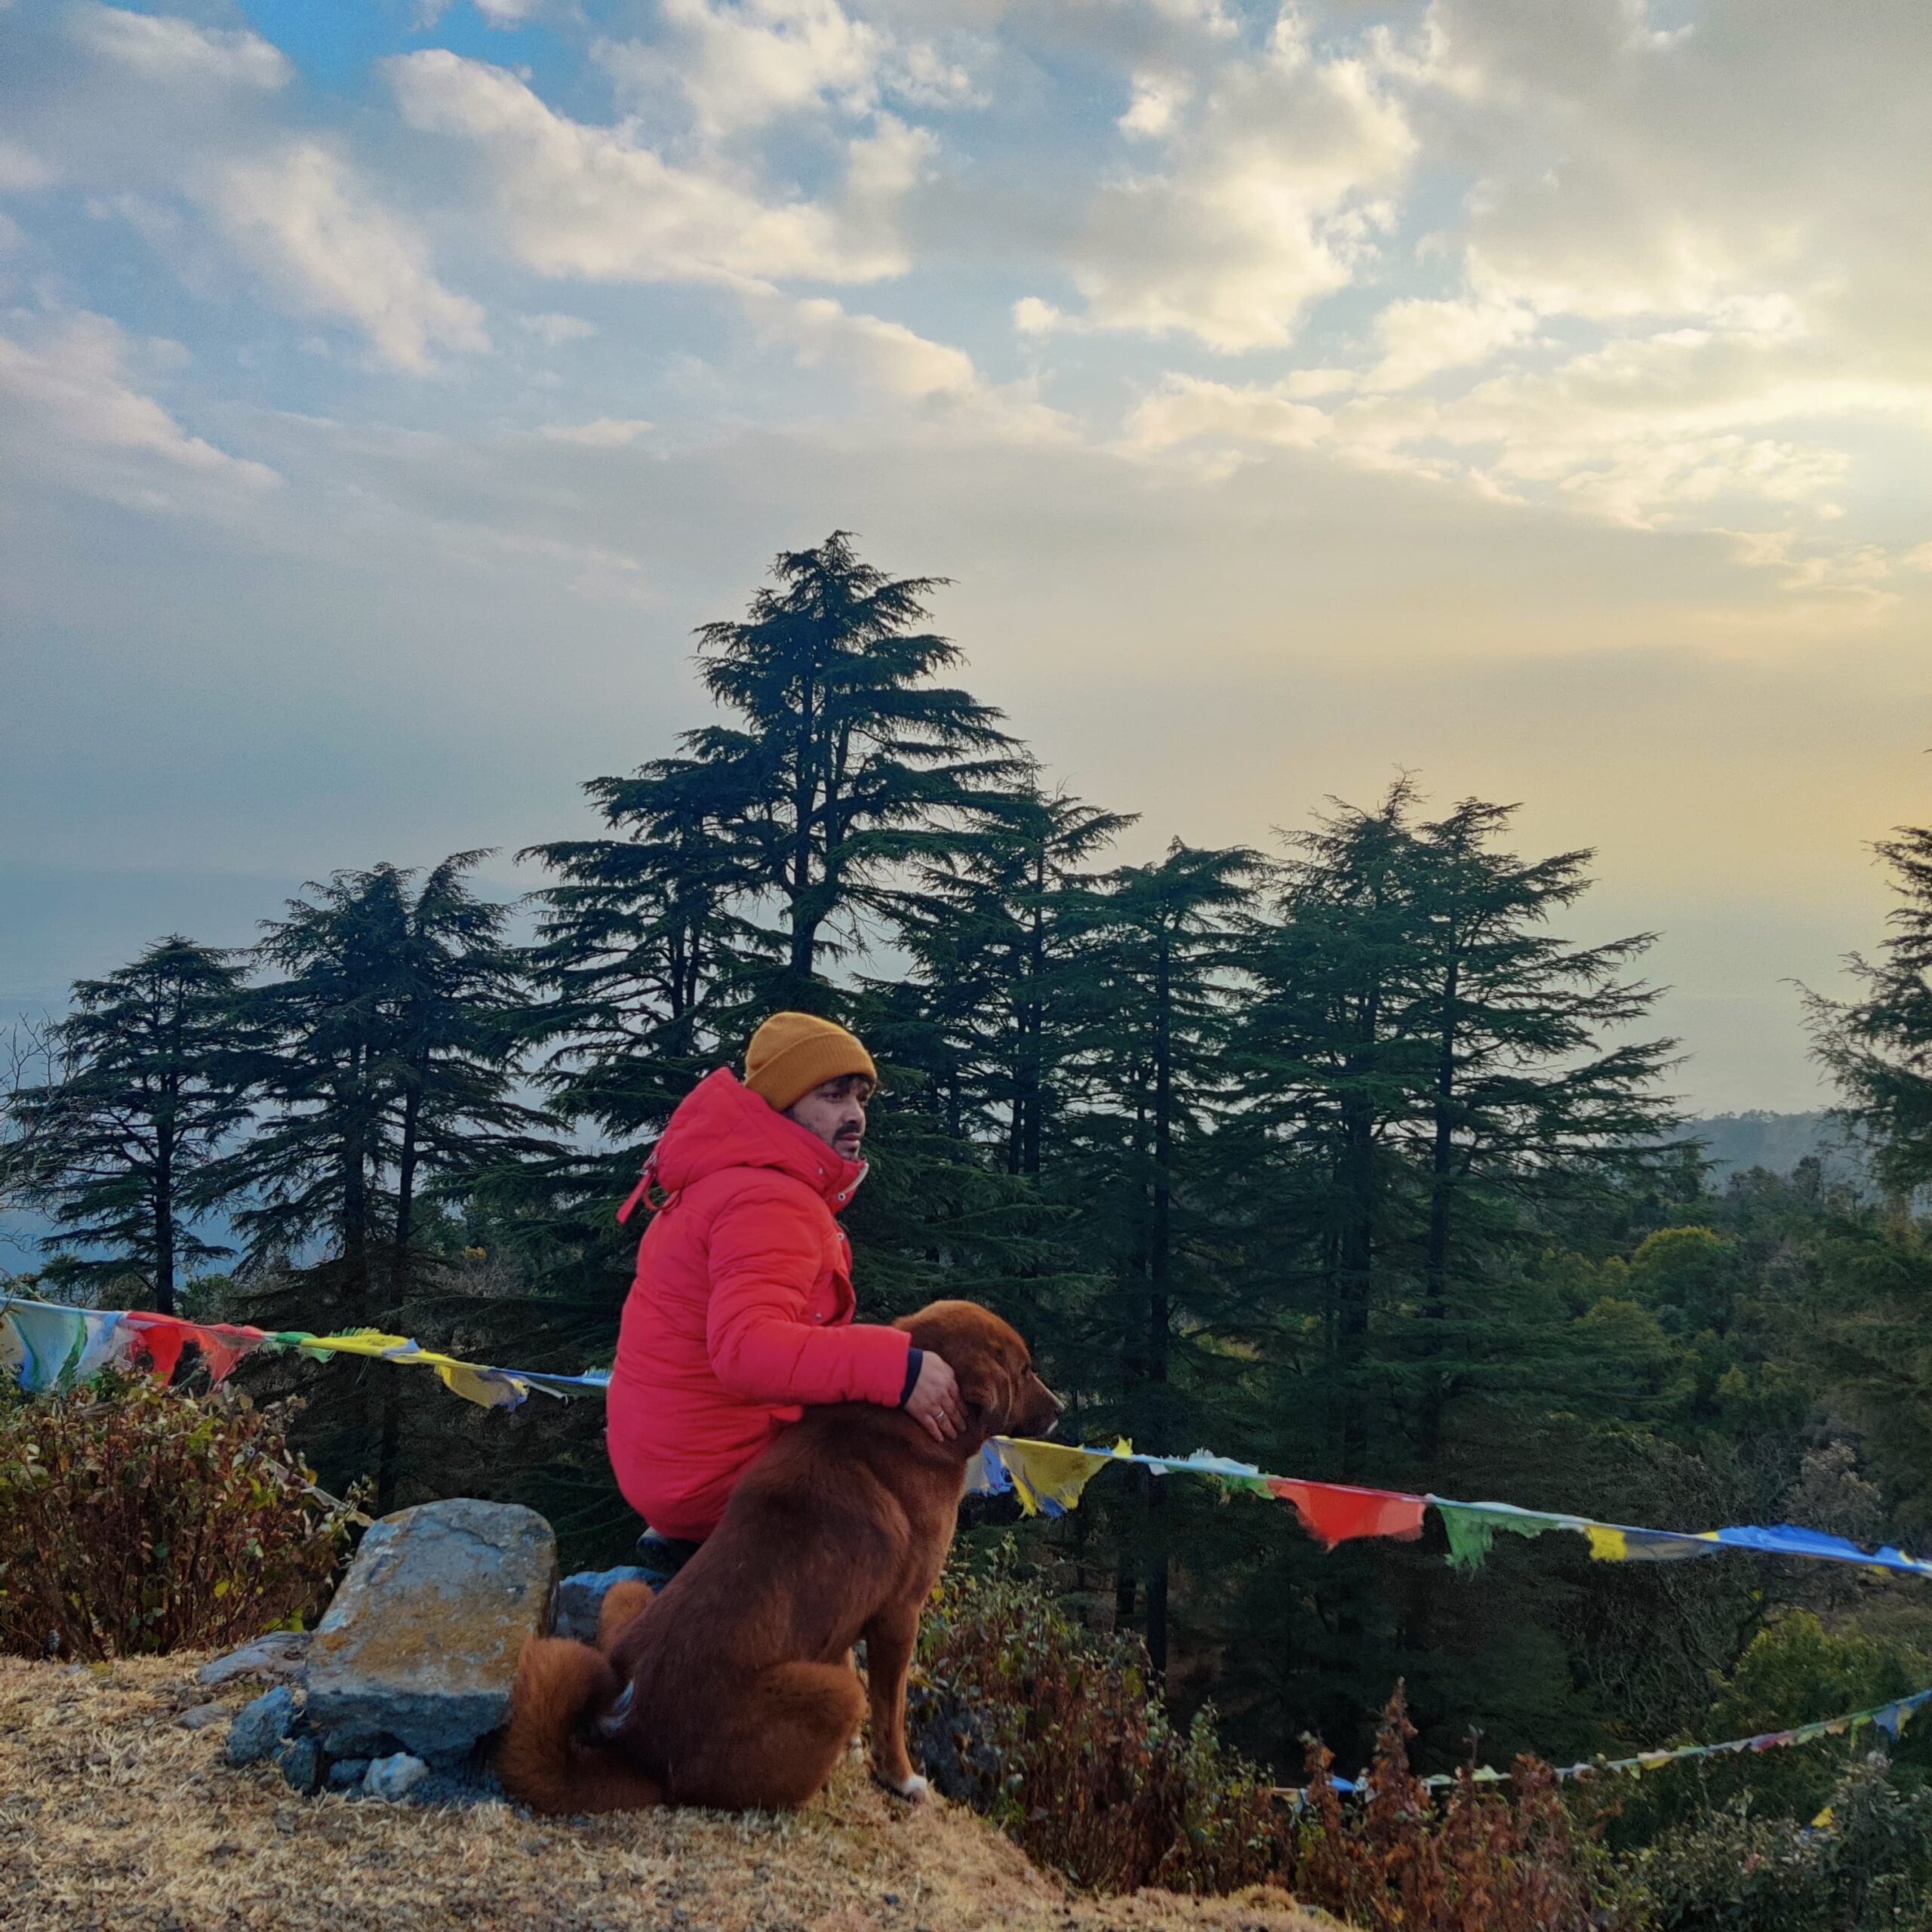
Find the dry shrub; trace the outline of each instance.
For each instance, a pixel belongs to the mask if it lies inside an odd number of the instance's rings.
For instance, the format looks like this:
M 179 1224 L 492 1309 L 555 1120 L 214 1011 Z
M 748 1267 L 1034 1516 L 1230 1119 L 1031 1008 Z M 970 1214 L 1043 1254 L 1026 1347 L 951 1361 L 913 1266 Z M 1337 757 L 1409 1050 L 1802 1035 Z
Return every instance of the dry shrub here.
M 346 1551 L 347 1515 L 315 1501 L 285 1438 L 286 1409 L 258 1410 L 225 1389 L 198 1399 L 140 1379 L 107 1378 L 81 1392 L 0 1408 L 0 1653 L 91 1660 L 112 1656 L 226 1646 L 311 1617 L 324 1602 Z
M 1094 1891 L 1129 1891 L 1147 1884 L 1196 1893 L 1224 1893 L 1268 1878 L 1285 1849 L 1286 1817 L 1258 1770 L 1221 1746 L 1204 1712 L 1188 1727 L 1177 1726 L 1150 1686 L 1145 1652 L 1137 1639 L 1097 1637 L 1075 1625 L 1043 1589 L 1018 1579 L 1008 1561 L 983 1577 L 949 1571 L 922 1625 L 915 1727 L 967 1773 L 963 1785 L 940 1785 L 986 1810 L 1033 1860 Z M 929 1775 L 937 1769 L 931 1746 L 921 1751 Z
M 1318 1743 L 1309 1749 L 1307 1804 L 1290 1874 L 1296 1895 L 1371 1932 L 1575 1932 L 1630 1925 L 1634 1918 L 1617 1903 L 1615 1882 L 1602 1850 L 1574 1823 L 1549 1767 L 1527 1756 L 1517 1760 L 1509 1793 L 1477 1784 L 1466 1767 L 1441 1801 L 1411 1771 L 1407 1746 L 1414 1734 L 1399 1684 L 1383 1718 L 1367 1795 L 1346 1806 L 1330 1780 L 1331 1754 Z

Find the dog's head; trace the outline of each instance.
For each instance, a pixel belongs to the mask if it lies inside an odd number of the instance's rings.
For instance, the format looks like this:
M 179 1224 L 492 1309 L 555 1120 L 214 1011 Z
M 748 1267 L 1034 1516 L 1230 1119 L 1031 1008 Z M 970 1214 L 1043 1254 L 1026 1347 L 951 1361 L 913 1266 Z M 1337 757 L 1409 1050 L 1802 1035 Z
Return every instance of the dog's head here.
M 1044 1436 L 1055 1427 L 1063 1404 L 1035 1374 L 1028 1344 L 1010 1324 L 986 1308 L 964 1300 L 942 1300 L 901 1319 L 895 1325 L 909 1332 L 914 1346 L 936 1353 L 953 1370 L 966 1409 L 966 1428 L 958 1441 L 969 1454 L 993 1435 Z

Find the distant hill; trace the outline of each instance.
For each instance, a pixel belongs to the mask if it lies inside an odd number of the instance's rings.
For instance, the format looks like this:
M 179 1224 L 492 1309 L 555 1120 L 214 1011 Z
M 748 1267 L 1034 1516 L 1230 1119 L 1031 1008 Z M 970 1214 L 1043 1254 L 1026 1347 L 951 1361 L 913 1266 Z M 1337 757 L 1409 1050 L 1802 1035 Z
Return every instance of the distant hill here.
M 1854 1181 L 1864 1178 L 1866 1164 L 1858 1149 L 1847 1143 L 1841 1129 L 1824 1111 L 1791 1113 L 1752 1110 L 1690 1121 L 1686 1136 L 1702 1140 L 1713 1164 L 1712 1180 L 1721 1182 L 1730 1172 L 1758 1166 L 1779 1175 L 1789 1175 L 1807 1156 L 1817 1156 L 1826 1180 Z

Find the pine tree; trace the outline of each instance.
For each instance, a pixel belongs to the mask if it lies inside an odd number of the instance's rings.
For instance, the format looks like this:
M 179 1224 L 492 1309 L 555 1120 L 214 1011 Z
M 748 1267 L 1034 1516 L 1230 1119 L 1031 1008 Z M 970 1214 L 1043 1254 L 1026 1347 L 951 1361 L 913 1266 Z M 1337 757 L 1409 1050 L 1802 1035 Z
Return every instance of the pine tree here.
M 1002 802 L 997 817 L 969 838 L 921 869 L 916 888 L 902 901 L 894 934 L 910 959 L 925 1041 L 921 1065 L 933 1069 L 952 1130 L 997 1150 L 1009 1174 L 1038 1177 L 1065 1074 L 1095 1015 L 1082 1001 L 1077 971 L 1096 878 L 1087 868 L 1134 820 L 1029 784 Z
M 773 565 L 778 583 L 756 594 L 746 620 L 712 622 L 700 628 L 700 673 L 707 692 L 738 721 L 702 728 L 685 735 L 686 755 L 718 781 L 719 806 L 714 823 L 784 918 L 785 964 L 768 994 L 770 1004 L 823 1009 L 832 1002 L 820 968 L 860 943 L 860 921 L 869 916 L 891 919 L 901 903 L 906 866 L 948 852 L 1026 776 L 1025 762 L 992 709 L 932 679 L 960 661 L 957 646 L 920 626 L 938 579 L 894 580 L 858 559 L 847 533 L 835 532 L 814 549 L 782 554 Z
M 1658 1086 L 1675 1042 L 1607 1038 L 1647 1016 L 1655 990 L 1624 975 L 1653 940 L 1648 934 L 1583 947 L 1552 933 L 1548 922 L 1587 891 L 1589 852 L 1576 850 L 1529 863 L 1494 848 L 1514 809 L 1472 799 L 1417 832 L 1414 878 L 1419 998 L 1410 1011 L 1431 1059 L 1426 1113 L 1416 1128 L 1398 1124 L 1411 1162 L 1428 1171 L 1419 1298 L 1429 1368 L 1419 1392 L 1419 1451 L 1432 1454 L 1460 1380 L 1451 1355 L 1481 1374 L 1472 1350 L 1499 1353 L 1467 1291 L 1495 1273 L 1497 1260 L 1545 1237 L 1551 1208 L 1576 1215 L 1589 1200 L 1669 1157 L 1675 1116 Z
M 1903 1198 L 1932 1181 L 1932 827 L 1902 827 L 1872 848 L 1891 869 L 1900 901 L 1888 916 L 1891 931 L 1875 959 L 1854 954 L 1848 963 L 1862 989 L 1861 997 L 1843 1002 L 1807 995 L 1816 1054 L 1841 1090 L 1840 1116 L 1872 1145 L 1876 1174 L 1890 1191 Z
M 1306 1309 L 1318 1324 L 1323 1351 L 1314 1404 L 1294 1404 L 1294 1412 L 1321 1425 L 1319 1456 L 1324 1468 L 1343 1481 L 1364 1478 L 1373 1430 L 1362 1377 L 1383 1255 L 1414 1236 L 1417 1193 L 1393 1129 L 1414 1124 L 1424 1106 L 1432 1057 L 1418 1020 L 1422 971 L 1415 904 L 1419 859 L 1410 824 L 1415 789 L 1405 777 L 1371 812 L 1340 807 L 1296 839 L 1276 888 L 1272 917 L 1251 925 L 1243 957 L 1257 992 L 1244 1007 L 1231 1051 L 1242 1106 L 1220 1148 L 1222 1171 L 1235 1174 L 1250 1214 L 1249 1245 L 1263 1275 L 1251 1292 L 1285 1309 Z
M 464 852 L 445 860 L 423 878 L 386 864 L 311 884 L 266 931 L 256 957 L 279 976 L 251 991 L 245 1062 L 265 1112 L 251 1139 L 210 1170 L 209 1184 L 247 1198 L 235 1217 L 256 1271 L 277 1271 L 251 1309 L 281 1326 L 297 1321 L 398 1330 L 406 1305 L 437 1272 L 437 1243 L 423 1223 L 423 1198 L 440 1212 L 488 1185 L 501 1168 L 548 1152 L 545 1115 L 515 1097 L 516 1054 L 526 995 L 521 961 L 503 939 L 504 907 L 476 898 L 466 881 L 481 854 Z M 374 1469 L 381 1506 L 391 1503 L 399 1473 L 403 1390 L 391 1378 L 371 1389 L 365 1371 L 353 1367 L 353 1394 L 318 1404 L 318 1451 L 346 1474 Z
M 210 1170 L 248 1117 L 248 1085 L 230 1045 L 243 975 L 232 955 L 173 934 L 106 978 L 75 983 L 71 1013 L 51 1029 L 58 1078 L 17 1089 L 10 1103 L 29 1161 L 21 1196 L 51 1211 L 58 1229 L 54 1278 L 91 1284 L 138 1275 L 158 1312 L 174 1313 L 182 1272 L 226 1257 L 231 1251 L 195 1232 L 195 1216 L 220 1205 L 227 1191 L 204 1186 Z
M 1201 1188 L 1214 1124 L 1228 1103 L 1223 1052 L 1236 992 L 1235 934 L 1260 868 L 1256 855 L 1244 848 L 1193 849 L 1176 840 L 1161 862 L 1117 869 L 1088 899 L 1084 941 L 1100 1015 L 1083 1055 L 1084 1081 L 1064 1171 L 1066 1196 L 1080 1201 L 1081 1239 L 1108 1263 L 1112 1287 L 1098 1306 L 1102 1323 L 1088 1340 L 1088 1361 L 1110 1371 L 1095 1422 L 1158 1444 L 1189 1438 L 1211 1409 L 1198 1396 L 1226 1306 L 1214 1240 L 1217 1229 Z M 1143 1484 L 1147 1515 L 1137 1565 L 1124 1564 L 1116 1597 L 1121 1614 L 1133 1613 L 1137 1566 L 1145 1578 L 1145 1635 L 1156 1669 L 1167 1666 L 1171 1552 L 1157 1484 Z

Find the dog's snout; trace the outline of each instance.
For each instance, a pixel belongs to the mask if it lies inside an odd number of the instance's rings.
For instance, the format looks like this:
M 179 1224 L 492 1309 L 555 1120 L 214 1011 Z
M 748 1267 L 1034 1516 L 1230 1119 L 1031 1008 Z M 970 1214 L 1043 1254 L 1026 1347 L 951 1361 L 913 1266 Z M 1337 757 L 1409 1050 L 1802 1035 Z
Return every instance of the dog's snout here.
M 1028 1423 L 1032 1432 L 1041 1438 L 1054 1435 L 1066 1407 L 1065 1401 L 1035 1374 L 1029 1372 L 1029 1408 L 1032 1411 Z

